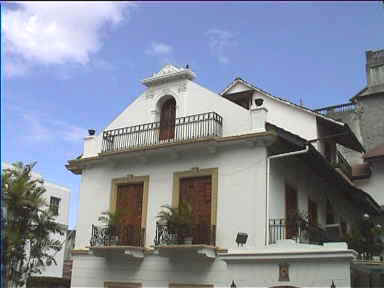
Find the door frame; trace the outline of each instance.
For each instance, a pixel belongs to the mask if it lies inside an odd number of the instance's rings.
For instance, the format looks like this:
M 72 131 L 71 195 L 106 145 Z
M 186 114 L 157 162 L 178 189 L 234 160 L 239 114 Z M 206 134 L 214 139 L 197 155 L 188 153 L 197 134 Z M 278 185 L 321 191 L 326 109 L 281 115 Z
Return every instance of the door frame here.
M 117 287 L 126 288 L 138 288 L 142 287 L 142 283 L 128 282 L 119 282 L 109 281 L 105 281 L 104 283 L 104 287 L 107 288 Z
M 111 189 L 110 210 L 111 212 L 115 212 L 116 208 L 117 195 L 118 187 L 119 185 L 130 184 L 143 184 L 143 193 L 142 210 L 141 229 L 146 228 L 147 219 L 148 205 L 149 178 L 149 176 L 137 176 L 129 175 L 126 177 L 116 178 L 112 179 Z
M 191 170 L 174 172 L 173 177 L 172 205 L 172 207 L 178 207 L 179 203 L 180 195 L 180 179 L 185 178 L 190 178 L 206 176 L 211 176 L 211 225 L 217 225 L 217 208 L 218 186 L 218 168 L 209 168 L 205 169 L 193 168 Z

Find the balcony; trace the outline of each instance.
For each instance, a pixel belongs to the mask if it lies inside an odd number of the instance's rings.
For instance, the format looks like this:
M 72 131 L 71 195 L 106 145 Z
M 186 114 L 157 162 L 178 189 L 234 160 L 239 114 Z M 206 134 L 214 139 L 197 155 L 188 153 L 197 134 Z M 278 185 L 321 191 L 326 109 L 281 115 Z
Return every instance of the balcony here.
M 192 243 L 188 243 L 172 228 L 165 224 L 156 223 L 156 233 L 154 243 L 161 256 L 172 257 L 177 256 L 196 257 L 212 259 L 216 258 L 216 253 L 218 249 L 216 246 L 216 225 L 200 224 L 196 224 L 192 226 Z
M 335 168 L 339 168 L 350 180 L 352 177 L 352 169 L 349 163 L 348 162 L 341 153 L 342 152 L 336 151 L 336 159 L 331 163 Z
M 161 144 L 172 143 L 179 143 L 191 141 L 198 139 L 221 136 L 222 134 L 222 117 L 214 112 L 205 113 L 176 118 L 174 126 L 170 127 L 164 127 L 160 125 L 160 122 L 155 122 L 111 130 L 103 131 L 102 149 L 102 153 L 115 152 L 129 150 L 139 149 Z
M 280 218 L 276 219 L 269 219 L 269 244 L 275 244 L 278 240 L 282 240 L 289 239 L 287 236 L 287 230 L 290 230 L 290 233 L 294 235 L 290 238 L 295 240 L 299 243 L 316 244 L 321 244 L 328 241 L 328 239 L 326 231 L 319 227 L 311 224 L 304 220 L 294 223 L 287 222 L 285 218 Z
M 356 104 L 352 103 L 347 103 L 345 104 L 330 106 L 319 109 L 314 110 L 314 111 L 327 116 L 332 116 L 332 114 L 342 113 L 345 112 L 354 111 L 356 108 Z
M 100 226 L 92 225 L 92 231 L 90 243 L 90 248 L 95 256 L 99 256 L 104 257 L 111 254 L 122 254 L 138 258 L 144 257 L 145 229 L 137 226 L 131 225 L 114 225 Z

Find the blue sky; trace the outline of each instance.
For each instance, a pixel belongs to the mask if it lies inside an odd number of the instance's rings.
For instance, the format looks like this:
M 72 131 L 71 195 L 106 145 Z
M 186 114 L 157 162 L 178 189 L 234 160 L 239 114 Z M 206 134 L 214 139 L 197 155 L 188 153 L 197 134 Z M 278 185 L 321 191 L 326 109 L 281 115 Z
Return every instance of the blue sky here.
M 5 74 L 2 85 L 2 103 L 5 119 L 2 123 L 2 161 L 37 161 L 36 170 L 48 180 L 71 188 L 70 227 L 74 227 L 78 208 L 80 177 L 67 171 L 64 164 L 82 153 L 82 138 L 87 135 L 87 128 L 102 129 L 146 88 L 139 82 L 158 70 L 167 63 L 183 66 L 188 63 L 197 76 L 196 82 L 218 93 L 236 77 L 240 77 L 275 95 L 297 103 L 302 99 L 304 105 L 313 108 L 343 103 L 365 86 L 365 51 L 384 48 L 384 6 L 378 2 L 326 2 L 320 3 L 302 2 L 215 2 L 91 3 L 14 3 L 3 6 L 2 35 L 5 41 Z

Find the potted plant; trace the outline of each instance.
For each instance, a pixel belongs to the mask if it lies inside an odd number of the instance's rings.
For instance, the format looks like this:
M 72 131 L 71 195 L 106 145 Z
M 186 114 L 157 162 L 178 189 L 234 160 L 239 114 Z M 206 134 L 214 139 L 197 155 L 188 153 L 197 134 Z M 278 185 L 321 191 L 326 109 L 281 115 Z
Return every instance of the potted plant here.
M 121 214 L 119 210 L 117 210 L 113 212 L 111 211 L 106 211 L 102 212 L 100 218 L 99 216 L 98 221 L 102 223 L 106 226 L 106 231 L 105 229 L 107 235 L 104 236 L 110 236 L 110 245 L 117 245 L 119 241 L 119 230 L 120 218 Z
M 184 244 L 192 244 L 192 225 L 193 219 L 192 208 L 189 202 L 181 201 L 180 200 L 179 207 L 172 207 L 169 205 L 165 205 L 161 206 L 164 210 L 160 211 L 158 217 L 160 222 L 167 225 L 169 235 L 170 234 L 175 234 L 177 238 L 178 242 L 184 241 Z

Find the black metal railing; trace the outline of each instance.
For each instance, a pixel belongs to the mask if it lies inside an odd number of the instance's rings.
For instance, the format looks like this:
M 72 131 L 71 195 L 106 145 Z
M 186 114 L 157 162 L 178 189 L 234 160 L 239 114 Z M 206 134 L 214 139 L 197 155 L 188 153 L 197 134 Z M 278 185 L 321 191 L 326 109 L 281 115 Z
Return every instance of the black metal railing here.
M 174 126 L 165 128 L 165 134 L 161 131 L 164 127 L 160 127 L 160 122 L 156 122 L 121 128 L 112 130 L 103 131 L 102 152 L 112 152 L 133 149 L 166 143 L 173 143 L 201 138 L 220 136 L 222 135 L 222 117 L 218 114 L 214 112 L 208 112 L 210 113 L 205 113 L 176 118 Z
M 333 164 L 335 168 L 340 168 L 347 177 L 351 178 L 352 176 L 352 168 L 349 163 L 345 158 L 340 151 L 336 151 L 336 158 L 334 163 L 331 164 Z
M 304 220 L 298 222 L 294 222 L 288 221 L 284 218 L 279 218 L 277 219 L 269 219 L 269 244 L 273 244 L 277 242 L 275 241 L 288 239 L 288 235 L 287 231 L 289 228 L 291 234 L 289 238 L 293 239 L 300 243 L 323 244 L 321 243 L 327 242 L 327 236 L 326 231 L 319 227 L 311 224 Z
M 176 231 L 178 230 L 166 224 L 161 224 L 157 222 L 156 225 L 156 232 L 154 242 L 155 246 L 185 244 L 183 237 L 184 236 Z M 192 227 L 192 244 L 204 244 L 208 245 L 215 246 L 216 242 L 216 225 L 200 224 L 194 224 Z
M 313 110 L 314 111 L 319 113 L 325 115 L 329 114 L 334 113 L 344 112 L 351 111 L 355 110 L 356 106 L 356 104 L 352 103 L 345 103 L 347 104 L 335 105 Z
M 99 246 L 129 246 L 144 247 L 145 239 L 145 229 L 138 226 L 132 225 L 114 225 L 100 226 L 92 225 L 92 231 L 90 243 L 90 247 Z

